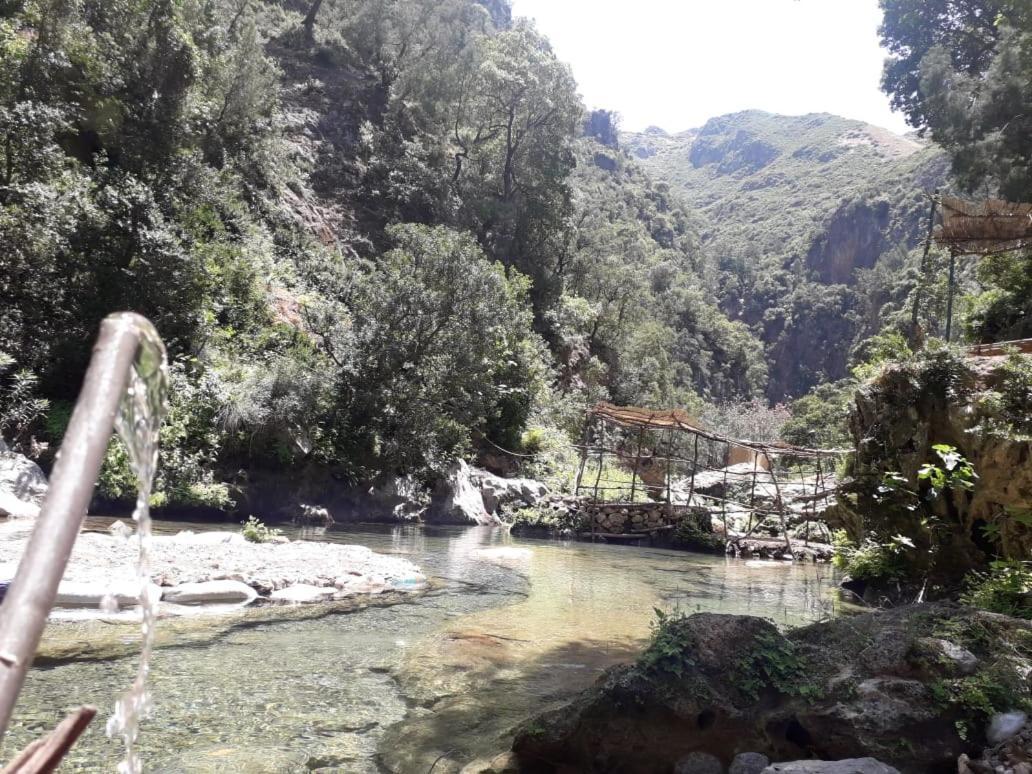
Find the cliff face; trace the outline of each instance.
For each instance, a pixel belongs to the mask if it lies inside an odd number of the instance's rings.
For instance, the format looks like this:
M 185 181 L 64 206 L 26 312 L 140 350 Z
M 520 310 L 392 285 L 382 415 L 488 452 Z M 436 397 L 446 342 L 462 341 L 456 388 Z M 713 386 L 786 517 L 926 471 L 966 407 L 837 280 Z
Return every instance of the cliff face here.
M 703 247 L 720 276 L 720 302 L 725 312 L 750 324 L 766 345 L 771 379 L 767 396 L 773 400 L 799 395 L 818 382 L 844 377 L 849 347 L 869 334 L 886 296 L 859 284 L 863 273 L 877 267 L 900 273 L 910 260 L 906 253 L 922 241 L 928 204 L 926 194 L 944 183 L 948 164 L 939 149 L 864 123 L 826 114 L 791 117 L 748 111 L 712 119 L 700 128 L 672 135 L 652 127 L 641 134 L 625 134 L 621 141 L 655 177 L 667 181 L 703 219 Z M 828 326 L 824 320 L 829 314 L 845 323 Z M 827 310 L 828 299 L 834 299 L 834 310 Z
M 1032 555 L 1032 436 L 1027 433 L 1032 403 L 1020 399 L 1032 383 L 1032 364 L 1028 358 L 963 360 L 941 352 L 908 363 L 892 365 L 857 393 L 849 422 L 856 449 L 841 504 L 831 512 L 857 543 L 871 535 L 882 541 L 901 535 L 914 543 L 915 550 L 904 553 L 905 560 L 923 574 L 955 578 L 965 571 L 984 567 L 990 558 L 1027 559 Z M 949 481 L 951 460 L 934 447 L 944 444 L 954 448 L 971 465 L 977 477 L 970 488 L 949 484 L 936 493 L 929 478 L 918 475 L 924 465 L 933 465 L 945 471 Z M 896 474 L 902 483 L 886 487 L 886 473 Z

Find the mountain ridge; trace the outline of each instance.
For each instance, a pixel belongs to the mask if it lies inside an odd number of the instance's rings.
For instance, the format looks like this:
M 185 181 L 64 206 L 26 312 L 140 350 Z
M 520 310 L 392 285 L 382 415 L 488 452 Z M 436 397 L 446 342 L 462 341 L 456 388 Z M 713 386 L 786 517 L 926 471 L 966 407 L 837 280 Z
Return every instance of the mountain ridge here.
M 822 112 L 791 117 L 753 109 L 711 118 L 703 126 L 671 136 L 657 127 L 640 133 L 621 132 L 620 143 L 656 180 L 665 181 L 701 219 L 700 240 L 719 277 L 719 304 L 731 319 L 746 322 L 765 344 L 771 377 L 767 398 L 781 400 L 802 394 L 820 382 L 842 378 L 848 371 L 849 350 L 878 329 L 885 315 L 899 312 L 900 298 L 884 301 L 888 288 L 912 267 L 910 252 L 922 241 L 928 193 L 946 183 L 948 162 L 941 150 L 916 138 L 899 135 L 861 121 Z M 878 289 L 862 287 L 866 274 L 879 270 L 886 275 Z M 813 310 L 828 302 L 835 301 L 816 317 Z

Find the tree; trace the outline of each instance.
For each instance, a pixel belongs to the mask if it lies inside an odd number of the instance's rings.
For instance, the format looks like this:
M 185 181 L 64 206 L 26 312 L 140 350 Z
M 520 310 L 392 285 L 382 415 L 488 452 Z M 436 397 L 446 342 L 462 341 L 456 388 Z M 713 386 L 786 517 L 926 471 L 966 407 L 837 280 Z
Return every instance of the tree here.
M 454 165 L 452 180 L 458 194 L 465 202 L 464 219 L 478 234 L 492 256 L 520 269 L 534 280 L 535 300 L 541 310 L 547 298 L 556 298 L 557 255 L 561 253 L 565 220 L 571 208 L 567 178 L 575 163 L 571 147 L 583 111 L 569 67 L 557 60 L 547 41 L 529 23 L 519 22 L 511 29 L 478 40 L 477 49 L 461 78 L 459 92 L 450 112 Z
M 881 30 L 882 42 L 889 50 L 882 87 L 890 95 L 894 106 L 903 110 L 914 127 L 930 131 L 932 138 L 949 152 L 959 181 L 968 190 L 979 188 L 1018 202 L 1032 198 L 1032 77 L 1032 5 L 1025 0 L 881 0 L 885 16 Z
M 527 282 L 518 275 L 508 275 L 500 264 L 489 261 L 471 236 L 445 228 L 405 224 L 389 229 L 395 245 L 366 276 L 357 278 L 351 302 L 351 352 L 343 369 L 342 439 L 352 445 L 347 456 L 377 470 L 421 470 L 444 467 L 451 457 L 469 448 L 474 434 L 488 432 L 493 426 L 502 432 L 521 429 L 530 407 L 537 364 L 528 361 L 534 351 L 526 303 Z M 498 426 L 503 417 L 509 426 Z

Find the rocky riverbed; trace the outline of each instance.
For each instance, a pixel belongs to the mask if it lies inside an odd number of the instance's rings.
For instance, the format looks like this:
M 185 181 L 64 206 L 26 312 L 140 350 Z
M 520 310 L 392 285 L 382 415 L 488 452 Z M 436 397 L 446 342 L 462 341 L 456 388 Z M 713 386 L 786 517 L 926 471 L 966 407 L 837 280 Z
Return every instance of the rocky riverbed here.
M 211 604 L 248 604 L 256 600 L 290 603 L 322 602 L 362 595 L 416 591 L 426 586 L 426 578 L 416 565 L 404 559 L 378 554 L 363 546 L 327 544 L 281 539 L 266 543 L 248 542 L 239 532 L 184 532 L 150 538 L 150 578 L 167 614 L 184 607 Z M 106 596 L 105 613 L 110 613 L 114 607 L 138 604 L 141 592 L 135 571 L 139 541 L 125 528 L 110 532 L 83 532 L 77 540 L 58 594 L 57 607 L 97 608 Z M 0 527 L 0 579 L 12 579 L 28 538 L 31 524 L 15 521 Z

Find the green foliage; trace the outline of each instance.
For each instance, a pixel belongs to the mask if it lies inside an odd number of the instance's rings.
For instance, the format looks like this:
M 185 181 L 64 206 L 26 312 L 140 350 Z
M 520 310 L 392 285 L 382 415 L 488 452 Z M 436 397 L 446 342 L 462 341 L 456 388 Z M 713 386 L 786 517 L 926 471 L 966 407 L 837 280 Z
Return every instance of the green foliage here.
M 679 521 L 672 535 L 673 542 L 678 546 L 702 551 L 723 553 L 725 549 L 725 544 L 721 535 L 701 528 L 696 518 L 691 515 L 687 515 Z
M 968 577 L 965 590 L 961 597 L 963 603 L 994 612 L 1032 620 L 1032 563 L 1013 560 L 993 562 L 987 572 L 974 572 Z
M 255 543 L 267 543 L 282 535 L 282 530 L 275 528 L 270 528 L 252 515 L 246 521 L 242 522 L 242 529 L 241 533 L 247 541 Z
M 915 548 L 909 539 L 899 535 L 883 540 L 875 536 L 866 537 L 859 545 L 855 544 L 843 530 L 836 530 L 832 537 L 835 550 L 834 564 L 848 574 L 852 579 L 895 582 L 906 579 L 908 571 L 906 560 L 907 552 Z
M 228 486 L 216 478 L 214 469 L 221 442 L 216 416 L 221 389 L 217 381 L 210 375 L 191 374 L 183 363 L 173 363 L 170 368 L 169 410 L 159 433 L 159 464 L 153 487 L 151 506 L 182 506 L 227 509 L 233 505 Z M 123 501 L 135 499 L 137 490 L 137 480 L 129 465 L 128 455 L 121 440 L 114 436 L 109 444 L 97 485 L 98 493 L 111 500 Z
M 518 510 L 513 516 L 510 525 L 515 534 L 524 529 L 546 529 L 550 531 L 567 532 L 579 532 L 586 526 L 576 512 L 559 512 L 543 507 L 530 507 Z
M 0 438 L 9 441 L 10 445 L 18 449 L 25 448 L 23 444 L 30 446 L 30 433 L 37 420 L 48 411 L 49 402 L 37 394 L 39 382 L 38 377 L 28 369 L 11 370 L 15 364 L 14 358 L 0 350 Z
M 1032 707 L 1027 683 L 1006 660 L 1002 660 L 970 676 L 936 681 L 930 685 L 933 698 L 942 706 L 959 711 L 962 715 L 956 726 L 961 739 L 969 739 L 976 729 L 983 727 L 994 714 Z
M 645 672 L 661 677 L 669 675 L 678 678 L 682 677 L 695 663 L 691 656 L 692 644 L 685 632 L 687 617 L 684 613 L 668 614 L 655 607 L 655 619 L 650 622 L 651 640 L 639 659 L 638 664 Z
M 822 695 L 822 688 L 813 682 L 814 676 L 794 643 L 777 632 L 767 632 L 758 635 L 749 651 L 737 661 L 730 677 L 731 683 L 752 700 L 756 701 L 765 690 L 772 689 L 783 694 L 799 696 L 805 699 L 816 699 Z
M 847 426 L 849 407 L 858 384 L 852 380 L 846 379 L 835 383 L 819 385 L 806 395 L 793 401 L 787 406 L 791 415 L 783 426 L 781 436 L 784 441 L 797 445 L 814 448 L 846 448 L 850 442 Z
M 1000 399 L 1001 417 L 1014 435 L 1032 436 L 1032 359 L 1018 355 L 1013 355 L 998 369 L 995 377 Z

